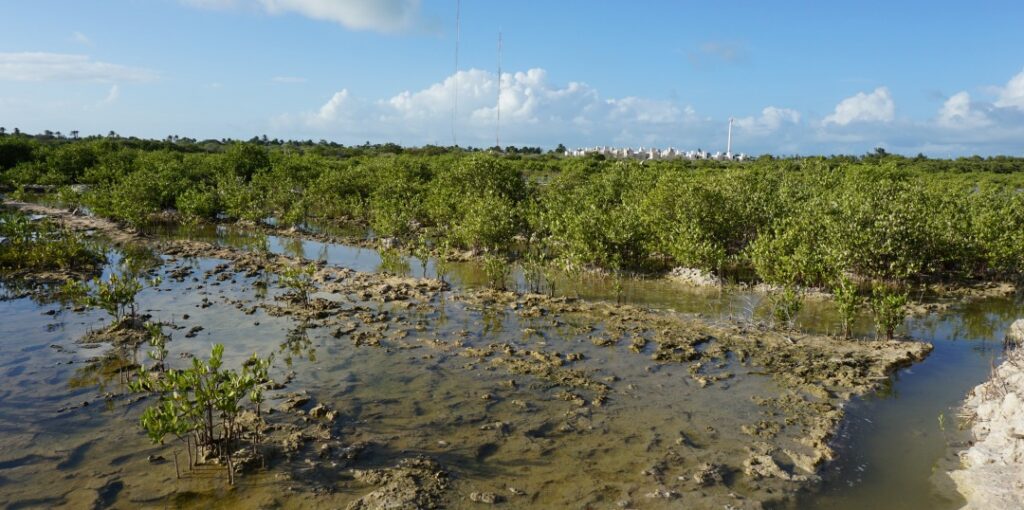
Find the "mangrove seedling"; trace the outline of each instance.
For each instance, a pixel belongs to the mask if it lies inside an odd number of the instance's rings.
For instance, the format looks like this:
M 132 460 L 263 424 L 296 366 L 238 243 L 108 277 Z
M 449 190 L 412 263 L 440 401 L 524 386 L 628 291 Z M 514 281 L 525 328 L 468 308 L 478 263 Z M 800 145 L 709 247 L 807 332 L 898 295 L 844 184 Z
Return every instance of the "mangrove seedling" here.
M 148 341 L 152 349 L 148 354 L 150 358 L 154 361 L 154 370 L 162 371 L 166 368 L 165 363 L 168 352 L 166 343 L 170 340 L 170 336 L 164 333 L 161 323 L 145 322 L 144 327 L 147 333 Z
M 300 302 L 305 306 L 309 306 L 309 295 L 314 290 L 315 286 L 312 279 L 316 268 L 312 263 L 305 266 L 295 266 L 285 268 L 278 276 L 279 283 L 291 291 L 294 299 Z
M 542 288 L 544 277 L 544 263 L 543 254 L 535 246 L 530 246 L 526 251 L 523 257 L 521 264 L 528 290 L 535 293 L 540 293 Z
M 872 291 L 872 295 L 870 303 L 871 309 L 875 319 L 876 329 L 879 335 L 883 333 L 887 339 L 893 339 L 897 328 L 903 323 L 908 296 L 907 292 L 901 292 L 885 284 L 874 284 Z
M 136 296 L 144 287 L 143 283 L 138 277 L 127 275 L 119 275 L 114 273 L 105 281 L 95 277 L 92 281 L 92 286 L 80 281 L 68 282 L 61 288 L 61 295 L 74 303 L 103 309 L 113 318 L 115 326 L 126 326 L 130 328 L 138 328 Z M 159 285 L 161 279 L 155 278 L 148 283 L 152 286 Z
M 840 321 L 841 334 L 844 339 L 849 339 L 852 334 L 853 323 L 859 310 L 863 303 L 862 298 L 858 295 L 856 284 L 849 279 L 846 275 L 841 275 L 834 284 L 832 289 L 835 303 Z
M 140 419 L 140 424 L 154 443 L 162 443 L 169 434 L 184 442 L 188 453 L 190 470 L 204 454 L 226 461 L 228 470 L 228 483 L 234 484 L 234 456 L 240 446 L 257 453 L 261 436 L 259 428 L 247 437 L 238 421 L 246 398 L 253 405 L 257 417 L 261 416 L 263 397 L 261 385 L 266 383 L 271 358 L 260 358 L 255 354 L 244 363 L 240 371 L 223 369 L 223 344 L 215 344 L 208 360 L 193 358 L 190 368 L 179 370 L 167 370 L 159 375 L 141 370 L 139 377 L 131 384 L 132 390 L 152 392 L 158 395 L 158 401 L 145 410 Z M 252 442 L 246 445 L 242 443 L 247 439 Z
M 426 236 L 421 233 L 417 238 L 416 242 L 413 247 L 413 254 L 419 261 L 421 268 L 422 277 L 426 279 L 427 268 L 431 254 L 430 247 Z
M 488 286 L 496 290 L 507 290 L 507 282 L 510 275 L 510 267 L 507 261 L 502 257 L 494 255 L 486 255 L 483 261 L 483 268 Z
M 397 249 L 393 248 L 389 248 L 380 250 L 380 259 L 381 257 L 380 271 L 398 275 L 409 273 L 409 265 L 407 261 Z
M 770 297 L 770 301 L 772 308 L 772 316 L 774 320 L 788 328 L 792 328 L 795 324 L 796 318 L 803 306 L 803 299 L 802 292 L 792 285 L 788 285 L 780 291 L 773 293 Z

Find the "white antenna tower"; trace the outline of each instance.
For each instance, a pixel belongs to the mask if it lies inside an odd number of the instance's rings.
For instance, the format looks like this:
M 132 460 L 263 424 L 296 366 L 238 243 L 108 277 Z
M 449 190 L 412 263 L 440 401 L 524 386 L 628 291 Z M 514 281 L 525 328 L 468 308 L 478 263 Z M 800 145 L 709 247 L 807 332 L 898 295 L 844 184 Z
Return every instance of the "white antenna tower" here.
M 728 131 L 727 144 L 726 157 L 731 158 L 732 155 L 731 150 L 732 134 L 732 130 L 734 118 L 730 117 L 729 120 Z
M 455 64 L 455 71 L 453 76 L 454 84 L 451 125 L 452 139 L 453 146 L 457 146 L 456 130 L 456 126 L 458 99 L 458 83 L 459 61 L 459 50 L 461 18 L 461 0 L 457 0 L 456 25 Z
M 500 139 L 500 129 L 501 111 L 500 107 L 502 86 L 502 73 L 501 69 L 502 59 L 502 33 L 499 29 L 498 40 L 498 55 L 497 78 L 497 90 L 498 90 L 496 111 L 497 113 L 496 136 L 496 145 L 499 149 L 501 148 Z

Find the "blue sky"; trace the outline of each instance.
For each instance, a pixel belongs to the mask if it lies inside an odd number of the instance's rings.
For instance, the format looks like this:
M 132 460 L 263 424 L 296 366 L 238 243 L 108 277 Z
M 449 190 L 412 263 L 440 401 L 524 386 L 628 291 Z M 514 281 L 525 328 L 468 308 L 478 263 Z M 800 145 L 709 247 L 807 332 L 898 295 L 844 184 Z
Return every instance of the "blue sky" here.
M 452 143 L 452 103 L 457 96 L 455 139 L 462 145 L 489 146 L 495 143 L 498 94 L 496 39 L 500 29 L 504 40 L 500 101 L 502 144 L 553 146 L 623 145 L 723 150 L 728 117 L 735 117 L 734 149 L 754 154 L 864 153 L 879 145 L 895 152 L 941 156 L 1024 154 L 1024 4 L 1017 2 L 826 2 L 595 0 L 526 1 L 463 0 L 458 75 L 454 66 L 456 0 L 36 0 L 5 3 L 0 23 L 0 126 L 33 132 L 50 130 L 127 134 L 161 138 L 170 134 L 203 138 L 270 136 L 356 143 L 393 141 L 408 145 Z

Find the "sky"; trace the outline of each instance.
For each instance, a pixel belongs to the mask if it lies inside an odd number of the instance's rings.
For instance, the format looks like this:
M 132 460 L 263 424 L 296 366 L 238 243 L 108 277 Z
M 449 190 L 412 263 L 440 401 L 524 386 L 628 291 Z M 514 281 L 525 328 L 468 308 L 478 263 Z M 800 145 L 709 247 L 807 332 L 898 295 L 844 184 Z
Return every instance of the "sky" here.
M 396 142 L 407 146 L 429 144 L 487 147 L 501 145 L 669 147 L 725 151 L 729 118 L 734 118 L 733 151 L 756 155 L 862 154 L 881 146 L 890 152 L 942 156 L 1024 154 L 1024 1 L 760 1 L 449 0 L 0 0 L 0 126 L 30 132 L 52 131 L 163 137 L 322 139 L 348 144 Z M 503 38 L 499 81 L 498 33 Z

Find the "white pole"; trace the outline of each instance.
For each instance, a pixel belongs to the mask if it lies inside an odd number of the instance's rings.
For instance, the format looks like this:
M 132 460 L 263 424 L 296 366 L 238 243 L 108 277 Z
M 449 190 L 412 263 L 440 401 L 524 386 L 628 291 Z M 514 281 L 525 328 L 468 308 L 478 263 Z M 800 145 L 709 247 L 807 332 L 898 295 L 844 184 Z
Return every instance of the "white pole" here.
M 457 0 L 456 21 L 455 59 L 455 68 L 453 77 L 454 85 L 452 107 L 451 130 L 452 140 L 453 146 L 457 146 L 456 131 L 456 127 L 458 100 L 458 82 L 459 60 L 459 43 L 461 27 L 461 0 Z
M 495 134 L 495 143 L 500 149 L 502 146 L 502 32 L 498 30 L 498 125 Z
M 729 119 L 728 131 L 726 156 L 730 158 L 732 154 L 731 150 L 732 129 L 734 120 L 731 116 Z

